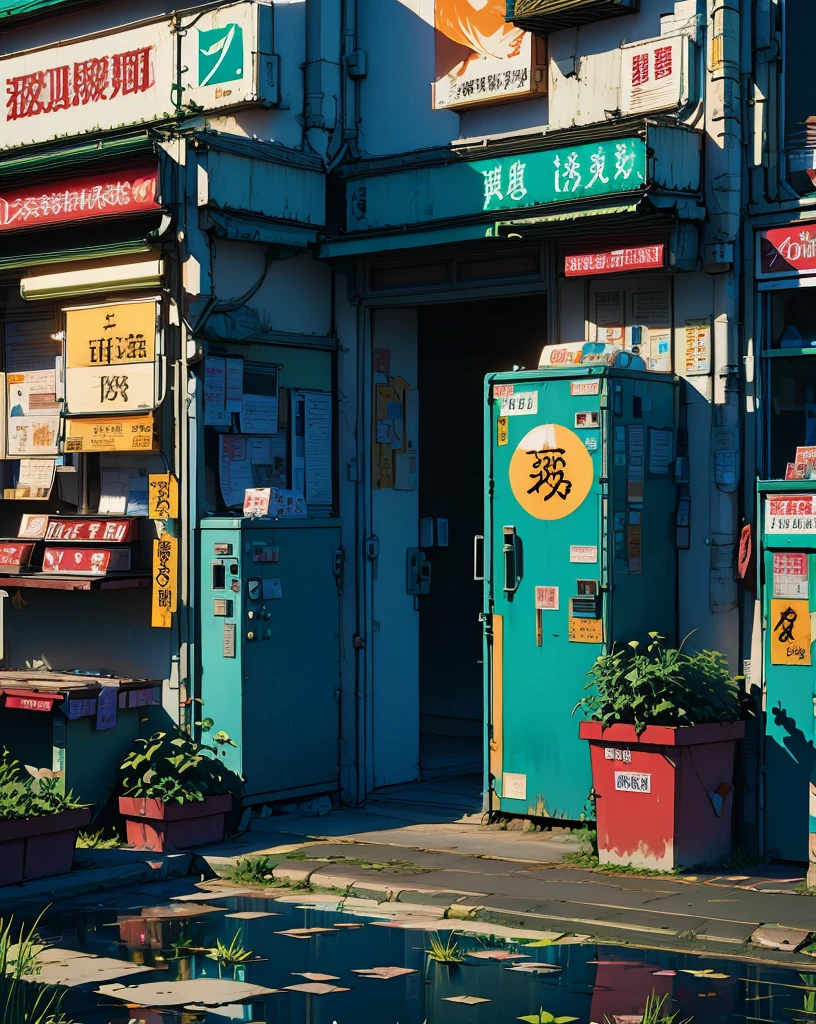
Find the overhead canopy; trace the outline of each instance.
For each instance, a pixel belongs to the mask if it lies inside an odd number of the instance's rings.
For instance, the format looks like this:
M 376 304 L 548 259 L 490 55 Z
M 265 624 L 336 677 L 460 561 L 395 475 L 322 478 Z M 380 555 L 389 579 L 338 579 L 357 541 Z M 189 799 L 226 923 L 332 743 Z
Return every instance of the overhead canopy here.
M 524 28 L 543 33 L 547 33 L 621 15 L 637 13 L 640 6 L 640 0 L 507 0 L 507 9 L 506 20 Z
M 6 18 L 30 16 L 35 15 L 41 11 L 58 7 L 65 8 L 76 6 L 80 0 L 0 0 L 0 26 Z

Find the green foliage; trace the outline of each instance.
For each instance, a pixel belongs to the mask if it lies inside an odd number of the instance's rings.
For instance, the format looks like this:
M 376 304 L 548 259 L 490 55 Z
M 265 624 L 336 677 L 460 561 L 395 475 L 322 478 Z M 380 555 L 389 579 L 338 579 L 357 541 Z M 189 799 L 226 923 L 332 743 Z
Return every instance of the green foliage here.
M 670 996 L 666 995 L 659 997 L 653 989 L 646 1001 L 644 1008 L 641 1024 L 691 1024 L 693 1017 L 684 1018 L 682 1021 L 678 1021 L 678 1012 L 669 1016 L 667 1004 Z M 609 1018 L 605 1015 L 606 1024 L 612 1024 Z
M 281 885 L 282 881 L 274 877 L 273 871 L 277 863 L 267 855 L 239 858 L 235 866 L 228 874 L 231 881 L 261 886 L 276 886 Z
M 62 793 L 61 773 L 25 766 L 27 778 L 19 771 L 19 762 L 11 757 L 5 746 L 0 753 L 0 821 L 55 815 L 63 811 L 77 808 L 81 806 L 73 797 L 72 792 Z
M 121 838 L 115 834 L 107 837 L 102 829 L 95 832 L 79 831 L 76 843 L 77 849 L 99 849 L 104 850 L 118 848 L 121 844 Z
M 224 731 L 213 734 L 213 744 L 196 743 L 188 733 L 175 726 L 172 733 L 158 732 L 146 739 L 142 738 L 136 740 L 137 749 L 129 753 L 121 766 L 123 774 L 121 780 L 122 792 L 126 796 L 158 799 L 165 803 L 182 803 L 202 801 L 206 796 L 234 792 L 241 787 L 239 777 L 223 765 L 219 758 L 226 755 L 225 746 L 238 746 Z M 206 733 L 213 729 L 212 718 L 195 723 Z
M 592 691 L 577 704 L 590 719 L 601 722 L 605 728 L 619 723 L 634 725 L 639 735 L 648 725 L 689 726 L 707 722 L 735 721 L 740 718 L 737 678 L 731 676 L 725 657 L 720 653 L 706 650 L 689 655 L 680 648 L 664 648 L 661 635 L 652 632 L 644 653 L 638 641 L 632 641 L 623 648 L 614 647 L 608 654 L 600 655 L 588 674 L 591 678 L 584 688 Z
M 539 1013 L 516 1018 L 519 1020 L 532 1024 L 567 1024 L 578 1020 L 580 1018 L 569 1016 L 556 1016 L 540 1007 Z
M 57 986 L 41 984 L 34 980 L 41 970 L 40 955 L 44 947 L 36 931 L 39 919 L 27 931 L 22 925 L 16 939 L 13 933 L 13 919 L 7 924 L 0 918 L 0 1024 L 70 1024 L 60 1011 L 63 991 Z
M 253 952 L 246 950 L 240 943 L 241 931 L 239 927 L 229 945 L 224 944 L 220 939 L 216 939 L 216 946 L 207 953 L 207 958 L 215 960 L 218 965 L 219 977 L 221 977 L 223 968 L 232 968 L 235 979 L 238 967 L 244 964 L 254 956 Z
M 563 861 L 577 866 L 591 868 L 597 867 L 599 862 L 597 839 L 597 831 L 585 825 L 580 828 L 573 829 L 572 833 L 581 843 L 580 849 L 574 853 L 564 855 Z
M 444 943 L 438 933 L 430 936 L 430 940 L 431 949 L 425 951 L 431 960 L 439 963 L 456 964 L 465 962 L 466 957 L 459 949 L 453 933 L 450 933 Z

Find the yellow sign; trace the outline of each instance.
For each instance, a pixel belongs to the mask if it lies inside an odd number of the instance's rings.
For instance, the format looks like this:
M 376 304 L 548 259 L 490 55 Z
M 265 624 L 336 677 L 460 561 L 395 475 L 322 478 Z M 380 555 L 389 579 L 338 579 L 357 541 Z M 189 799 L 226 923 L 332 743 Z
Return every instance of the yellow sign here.
M 178 539 L 164 532 L 161 537 L 153 541 L 152 596 L 152 627 L 170 628 L 172 623 L 172 613 L 177 610 L 178 562 Z
M 509 472 L 511 490 L 519 503 L 530 515 L 543 520 L 556 520 L 568 516 L 578 508 L 589 494 L 594 478 L 593 460 L 580 437 L 570 429 L 556 424 L 544 424 L 536 427 L 525 435 L 512 455 Z
M 570 617 L 568 621 L 568 639 L 571 642 L 586 643 L 603 643 L 603 623 L 602 619 L 590 619 Z
M 508 417 L 497 417 L 497 446 L 506 446 L 509 441 L 509 436 Z
M 811 624 L 808 600 L 794 600 L 772 599 L 767 633 L 771 656 L 771 665 L 792 665 L 811 666 Z
M 65 452 L 136 451 L 141 452 L 158 450 L 159 446 L 154 418 L 152 414 L 125 417 L 119 416 L 76 418 L 66 418 Z
M 158 311 L 158 302 L 154 299 L 66 309 L 66 368 L 148 364 L 155 361 Z
M 165 521 L 178 518 L 179 495 L 178 480 L 170 473 L 149 475 L 149 518 L 153 520 Z

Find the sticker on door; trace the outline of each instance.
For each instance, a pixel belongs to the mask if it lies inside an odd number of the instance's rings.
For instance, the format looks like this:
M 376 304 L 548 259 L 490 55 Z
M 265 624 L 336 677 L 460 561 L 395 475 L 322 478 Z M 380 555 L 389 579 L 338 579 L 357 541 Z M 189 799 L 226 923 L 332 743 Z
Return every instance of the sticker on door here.
M 521 440 L 511 458 L 509 470 L 510 485 L 515 498 L 528 513 L 540 520 L 556 520 L 568 516 L 580 506 L 589 494 L 594 478 L 594 468 L 592 458 L 580 437 L 569 428 L 556 424 L 542 424 L 528 432 Z

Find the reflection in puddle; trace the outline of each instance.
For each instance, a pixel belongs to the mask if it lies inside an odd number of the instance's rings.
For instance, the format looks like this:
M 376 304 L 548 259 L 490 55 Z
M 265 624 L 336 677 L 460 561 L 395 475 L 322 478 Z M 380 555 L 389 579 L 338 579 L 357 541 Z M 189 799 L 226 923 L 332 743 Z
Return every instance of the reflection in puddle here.
M 148 893 L 122 893 L 107 907 L 67 905 L 48 914 L 39 932 L 63 953 L 50 950 L 51 969 L 74 985 L 63 1008 L 78 1024 L 224 1024 L 231 1022 L 279 1024 L 502 1024 L 520 1019 L 574 1018 L 582 1024 L 638 1023 L 649 995 L 666 999 L 664 1011 L 705 1024 L 816 1021 L 816 974 L 710 956 L 697 956 L 606 945 L 551 942 L 475 933 L 473 923 L 437 920 L 403 905 L 396 917 L 355 908 L 327 897 L 216 896 L 203 892 L 198 900 L 159 900 Z M 115 960 L 146 969 L 118 977 Z M 447 961 L 427 951 L 452 952 Z M 75 958 L 76 951 L 103 959 Z

